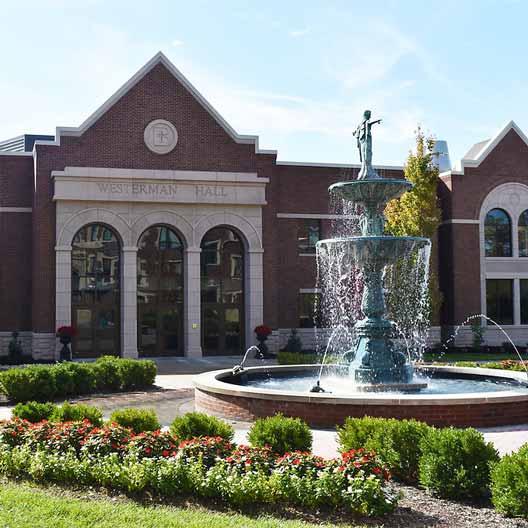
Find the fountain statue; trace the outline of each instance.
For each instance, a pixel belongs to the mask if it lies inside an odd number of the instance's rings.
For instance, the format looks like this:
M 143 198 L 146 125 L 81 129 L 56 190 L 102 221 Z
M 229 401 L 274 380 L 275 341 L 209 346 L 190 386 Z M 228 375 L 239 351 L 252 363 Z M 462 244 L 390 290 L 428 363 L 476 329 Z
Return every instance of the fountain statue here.
M 360 270 L 364 286 L 361 304 L 361 310 L 364 318 L 356 323 L 354 329 L 356 338 L 353 348 L 344 355 L 350 360 L 350 373 L 357 384 L 384 390 L 416 390 L 427 385 L 412 383 L 413 367 L 395 340 L 396 334 L 394 322 L 386 318 L 386 308 L 383 284 L 383 275 L 385 267 L 430 244 L 429 239 L 416 237 L 400 237 L 384 235 L 385 218 L 383 214 L 386 204 L 412 188 L 413 184 L 409 180 L 382 178 L 372 166 L 372 126 L 382 120 L 371 120 L 371 112 L 367 110 L 355 133 L 362 163 L 357 180 L 335 183 L 329 187 L 329 192 L 338 194 L 345 200 L 359 205 L 361 209 L 359 225 L 362 235 L 329 239 L 318 242 L 318 250 L 323 255 L 338 244 Z

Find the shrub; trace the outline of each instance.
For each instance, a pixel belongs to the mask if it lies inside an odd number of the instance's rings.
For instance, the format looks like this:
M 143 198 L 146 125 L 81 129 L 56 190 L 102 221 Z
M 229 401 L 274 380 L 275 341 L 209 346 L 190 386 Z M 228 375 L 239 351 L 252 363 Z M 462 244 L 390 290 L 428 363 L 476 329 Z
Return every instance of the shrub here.
M 32 365 L 20 368 L 12 368 L 0 373 L 0 392 L 4 393 L 8 399 L 17 402 L 35 401 L 40 402 L 49 401 L 59 397 L 65 397 L 80 394 L 87 394 L 98 390 L 107 391 L 130 390 L 149 386 L 153 384 L 156 373 L 156 367 L 154 362 L 146 360 L 139 360 L 122 359 L 108 356 L 100 358 L 94 363 L 62 363 L 57 365 L 43 366 Z
M 118 424 L 124 427 L 130 428 L 135 434 L 148 431 L 154 431 L 160 429 L 161 425 L 155 411 L 151 409 L 142 409 L 131 408 L 116 410 L 111 414 L 110 422 Z
M 103 422 L 103 413 L 98 407 L 81 404 L 72 404 L 65 402 L 59 407 L 55 406 L 54 411 L 49 418 L 51 421 L 60 422 L 89 420 L 88 421 L 93 425 L 97 427 L 101 426 Z
M 419 476 L 420 484 L 438 496 L 446 498 L 477 498 L 485 496 L 489 493 L 490 475 L 490 464 L 497 462 L 499 457 L 497 452 L 491 443 L 486 443 L 481 433 L 472 428 L 464 429 L 456 429 L 452 428 L 432 429 L 421 441 L 422 455 L 419 465 Z
M 216 418 L 202 413 L 195 412 L 191 412 L 176 418 L 172 423 L 170 428 L 173 435 L 180 440 L 189 440 L 193 438 L 204 437 L 220 437 L 228 440 L 232 440 L 234 433 L 233 428 L 225 422 Z
M 96 378 L 96 389 L 103 391 L 119 391 L 121 388 L 121 380 L 119 374 L 119 370 L 118 366 L 119 358 L 112 356 L 102 356 L 96 360 L 94 367 Z
M 143 360 L 121 359 L 118 362 L 118 375 L 121 381 L 121 390 L 127 390 L 136 389 L 153 385 L 156 376 L 157 370 L 155 363 L 150 360 Z
M 186 460 L 190 462 L 198 462 L 206 467 L 210 467 L 214 465 L 215 461 L 219 458 L 225 457 L 231 453 L 234 447 L 232 443 L 225 439 L 220 437 L 205 437 L 203 438 L 196 438 L 189 440 L 185 440 L 180 443 L 179 448 L 178 457 Z
M 299 352 L 279 351 L 277 355 L 277 360 L 279 365 L 306 364 L 317 364 L 320 359 L 316 354 L 312 354 Z
M 256 420 L 249 432 L 248 439 L 253 446 L 260 447 L 270 446 L 276 453 L 283 454 L 289 451 L 311 451 L 312 443 L 312 432 L 306 423 L 298 418 L 292 418 L 284 417 L 281 413 L 274 416 Z
M 32 423 L 36 423 L 44 420 L 48 420 L 53 413 L 57 409 L 57 405 L 49 402 L 45 403 L 30 401 L 26 403 L 19 403 L 13 408 L 12 412 L 13 416 L 27 420 Z
M 418 481 L 418 470 L 421 454 L 421 441 L 429 432 L 431 428 L 425 423 L 414 420 L 402 420 L 367 417 L 359 418 L 352 418 L 348 417 L 342 428 L 337 429 L 341 451 L 357 450 L 362 447 L 375 452 L 388 464 L 395 478 L 405 482 L 414 483 Z
M 0 378 L 0 383 L 2 391 L 8 398 L 16 402 L 32 401 L 46 401 L 53 400 L 57 391 L 54 377 L 52 371 L 53 367 L 37 366 L 28 366 L 23 368 L 15 368 L 9 369 L 1 373 Z
M 528 443 L 520 448 L 518 452 L 503 457 L 500 462 L 494 465 L 491 472 L 491 480 L 492 502 L 497 511 L 508 516 L 517 516 L 528 517 Z

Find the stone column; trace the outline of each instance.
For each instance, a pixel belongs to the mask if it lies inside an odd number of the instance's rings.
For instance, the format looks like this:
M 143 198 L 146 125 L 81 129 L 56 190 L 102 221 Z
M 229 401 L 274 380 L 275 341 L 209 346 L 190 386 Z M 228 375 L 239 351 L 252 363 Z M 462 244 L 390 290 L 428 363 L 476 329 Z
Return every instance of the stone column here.
M 55 246 L 56 258 L 56 309 L 55 330 L 62 326 L 69 326 L 72 324 L 71 301 L 71 256 L 72 246 Z M 54 348 L 54 359 L 58 359 L 62 346 L 57 339 Z M 35 352 L 39 352 L 42 357 L 42 351 L 38 351 L 37 340 L 34 336 L 33 350 L 35 358 Z
M 200 259 L 201 249 L 197 247 L 190 247 L 185 250 L 184 275 L 185 279 L 184 292 L 184 352 L 186 357 L 202 357 L 201 340 L 201 306 Z
M 123 246 L 122 251 L 123 258 L 122 269 L 121 296 L 121 355 L 125 358 L 138 358 L 137 339 L 137 254 L 138 248 L 134 246 Z
M 247 272 L 246 289 L 246 329 L 245 333 L 246 341 L 246 347 L 256 344 L 256 340 L 254 332 L 255 327 L 264 323 L 263 304 L 263 249 L 250 249 L 247 254 L 248 263 L 246 267 Z

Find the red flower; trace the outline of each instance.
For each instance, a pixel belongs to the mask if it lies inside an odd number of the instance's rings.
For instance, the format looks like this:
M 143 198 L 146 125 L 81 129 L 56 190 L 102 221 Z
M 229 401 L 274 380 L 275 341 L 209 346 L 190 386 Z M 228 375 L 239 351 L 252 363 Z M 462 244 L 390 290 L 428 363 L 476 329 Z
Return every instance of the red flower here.
M 376 468 L 373 468 L 374 473 L 379 474 L 383 473 L 382 472 L 381 469 L 377 468 L 379 467 L 374 467 Z
M 169 452 L 167 450 L 163 450 L 162 452 L 162 456 L 167 457 L 169 456 Z
M 354 465 L 357 468 L 361 467 L 362 464 L 360 463 L 362 462 L 356 461 L 355 460 Z
M 148 454 L 150 453 L 151 449 L 147 447 L 146 449 L 145 447 L 145 453 Z
M 300 464 L 301 460 L 299 459 L 295 459 L 291 462 L 295 465 L 296 465 Z
M 254 330 L 254 332 L 258 335 L 267 336 L 271 334 L 272 333 L 272 329 L 268 326 L 264 325 L 258 325 Z
M 338 468 L 340 471 L 344 471 L 346 470 L 346 466 L 342 465 Z

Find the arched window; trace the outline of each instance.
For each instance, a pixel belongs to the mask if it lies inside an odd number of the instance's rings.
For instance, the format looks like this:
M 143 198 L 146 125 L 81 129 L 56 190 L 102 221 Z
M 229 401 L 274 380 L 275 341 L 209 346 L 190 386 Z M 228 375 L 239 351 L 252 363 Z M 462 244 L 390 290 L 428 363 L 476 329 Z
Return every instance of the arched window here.
M 73 341 L 73 357 L 96 357 L 102 355 L 120 355 L 120 261 L 121 245 L 115 233 L 107 226 L 100 224 L 90 224 L 80 229 L 73 239 L 71 264 L 72 270 L 72 322 L 78 332 Z
M 521 213 L 518 223 L 518 232 L 519 254 L 520 257 L 528 257 L 528 210 Z
M 139 239 L 137 263 L 138 283 L 137 287 L 138 297 L 138 343 L 139 353 L 143 356 L 183 356 L 183 243 L 175 231 L 165 226 L 153 226 L 146 230 Z
M 225 227 L 218 227 L 210 230 L 204 237 L 201 244 L 201 294 L 202 316 L 202 340 L 204 355 L 225 355 L 242 353 L 244 346 L 244 246 L 241 239 L 232 229 Z
M 486 216 L 485 221 L 485 253 L 486 257 L 512 257 L 511 229 L 511 221 L 509 216 L 504 210 L 496 208 L 489 211 Z

